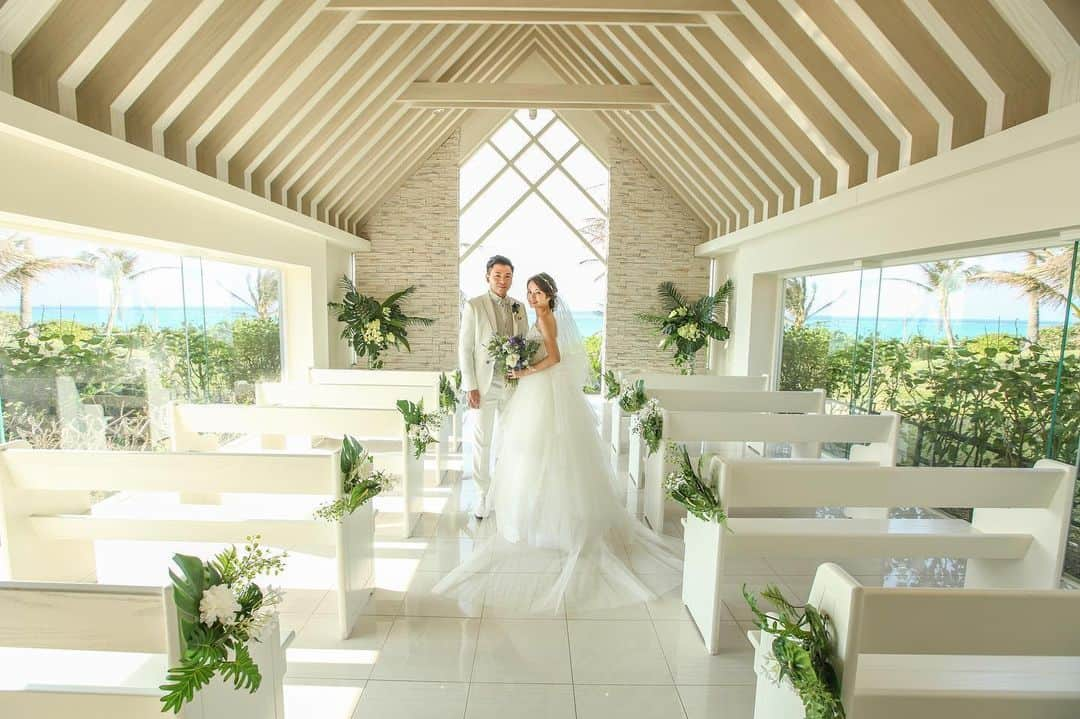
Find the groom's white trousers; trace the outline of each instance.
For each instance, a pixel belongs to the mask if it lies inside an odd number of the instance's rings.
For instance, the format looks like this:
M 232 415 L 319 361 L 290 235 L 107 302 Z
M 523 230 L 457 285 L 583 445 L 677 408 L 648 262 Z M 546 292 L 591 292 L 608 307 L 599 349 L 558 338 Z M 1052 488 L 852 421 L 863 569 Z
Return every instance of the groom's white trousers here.
M 491 478 L 491 462 L 492 448 L 497 438 L 497 420 L 505 409 L 509 396 L 509 392 L 501 378 L 496 378 L 487 392 L 482 394 L 473 430 L 472 445 L 472 475 L 481 494 L 486 496 L 490 488 Z

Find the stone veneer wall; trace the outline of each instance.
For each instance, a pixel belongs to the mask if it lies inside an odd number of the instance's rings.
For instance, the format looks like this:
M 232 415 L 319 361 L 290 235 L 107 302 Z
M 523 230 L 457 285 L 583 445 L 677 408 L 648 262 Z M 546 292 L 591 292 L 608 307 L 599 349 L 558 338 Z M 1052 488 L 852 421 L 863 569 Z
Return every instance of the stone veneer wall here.
M 658 312 L 656 288 L 661 281 L 670 280 L 687 296 L 695 300 L 709 291 L 709 260 L 694 257 L 694 247 L 707 239 L 707 229 L 661 179 L 649 171 L 629 145 L 613 134 L 609 142 L 610 176 L 610 240 L 608 260 L 608 293 L 605 324 L 605 367 L 615 369 L 647 369 L 657 371 L 672 371 L 670 354 L 657 348 L 658 336 L 635 317 L 639 312 Z M 705 373 L 705 355 L 702 351 L 697 370 Z
M 361 292 L 381 298 L 413 284 L 418 289 L 406 302 L 405 309 L 409 314 L 430 317 L 437 321 L 431 327 L 410 327 L 409 336 L 412 353 L 391 351 L 383 355 L 385 369 L 448 370 L 457 366 L 457 338 L 459 326 L 459 238 L 459 132 L 454 132 L 404 184 L 384 200 L 369 217 L 359 233 L 372 243 L 372 251 L 355 255 L 356 284 Z M 331 320 L 331 332 L 340 332 L 340 324 Z

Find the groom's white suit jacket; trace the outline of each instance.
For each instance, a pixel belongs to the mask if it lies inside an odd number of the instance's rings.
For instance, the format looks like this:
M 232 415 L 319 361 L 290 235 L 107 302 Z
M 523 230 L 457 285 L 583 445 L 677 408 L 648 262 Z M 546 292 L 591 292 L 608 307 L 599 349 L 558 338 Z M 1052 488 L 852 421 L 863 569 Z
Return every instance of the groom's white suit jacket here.
M 494 306 L 488 293 L 467 300 L 463 310 L 459 340 L 459 364 L 462 374 L 462 387 L 466 392 L 479 389 L 482 394 L 488 392 L 492 383 L 495 367 L 486 349 L 487 344 L 496 332 L 497 325 Z M 508 295 L 507 300 L 518 308 L 513 314 L 514 334 L 525 336 L 528 330 L 528 322 L 524 303 Z

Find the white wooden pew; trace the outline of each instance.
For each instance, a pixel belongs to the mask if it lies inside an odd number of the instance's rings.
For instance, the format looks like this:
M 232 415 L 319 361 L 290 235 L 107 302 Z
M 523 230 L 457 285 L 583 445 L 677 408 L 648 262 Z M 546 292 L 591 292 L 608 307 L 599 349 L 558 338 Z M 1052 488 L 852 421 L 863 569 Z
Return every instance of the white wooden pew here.
M 828 614 L 832 621 L 837 649 L 837 669 L 841 676 L 841 696 L 847 719 L 955 719 L 963 716 L 984 719 L 1076 719 L 1080 711 L 1080 592 L 1060 590 L 991 590 L 864 587 L 837 565 L 827 563 L 818 568 L 808 602 Z M 772 650 L 773 635 L 756 631 L 749 633 L 756 652 L 754 666 L 758 673 L 754 719 L 803 719 L 803 706 L 789 682 L 778 684 L 763 672 Z
M 173 404 L 173 429 L 172 448 L 176 451 L 213 451 L 220 448 L 216 438 L 205 435 L 234 433 L 257 438 L 254 445 L 248 440 L 229 444 L 224 449 L 244 447 L 251 451 L 281 448 L 281 437 L 292 436 L 323 437 L 339 439 L 346 433 L 356 437 L 373 456 L 376 466 L 400 477 L 403 520 L 401 526 L 402 537 L 410 537 L 423 512 L 424 476 L 423 458 L 416 457 L 409 443 L 403 417 L 397 408 L 367 409 L 324 407 L 261 406 L 223 404 L 215 405 L 177 404 Z M 188 498 L 204 500 L 208 497 L 190 491 Z
M 310 380 L 313 384 L 367 386 L 394 386 L 433 387 L 437 393 L 440 375 L 445 374 L 452 379 L 455 369 L 444 372 L 409 370 L 324 369 L 313 369 L 309 373 Z M 450 431 L 451 440 L 446 451 L 459 451 L 462 440 L 464 413 L 466 408 L 463 402 L 459 402 Z M 438 407 L 437 402 L 429 407 Z M 424 405 L 428 407 L 427 400 Z
M 336 588 L 340 635 L 346 638 L 374 589 L 374 519 L 370 501 L 338 524 L 314 519 L 312 502 L 299 502 L 291 514 L 269 513 L 256 507 L 258 495 L 342 496 L 339 452 L 313 451 L 303 454 L 277 453 L 197 453 L 48 450 L 29 449 L 23 442 L 6 444 L 0 454 L 0 570 L 14 580 L 82 581 L 96 574 L 94 540 L 111 540 L 243 543 L 249 535 L 260 534 L 265 544 L 336 557 Z M 249 495 L 252 501 L 231 506 L 180 505 L 174 510 L 152 514 L 91 512 L 90 491 L 177 492 L 183 490 Z
M 670 411 L 743 412 L 787 413 L 798 414 L 824 414 L 826 398 L 824 390 L 802 391 L 734 391 L 667 389 L 647 390 L 646 393 L 650 399 L 656 399 L 662 408 Z M 630 479 L 637 487 L 642 485 L 645 458 L 647 454 L 645 442 L 641 437 L 631 433 L 628 444 L 628 468 Z
M 899 415 L 887 412 L 877 415 L 840 415 L 733 412 L 668 411 L 663 411 L 663 437 L 660 451 L 648 457 L 645 468 L 644 495 L 645 517 L 655 532 L 663 532 L 665 497 L 663 481 L 668 469 L 664 449 L 669 442 L 686 443 L 759 442 L 790 443 L 795 458 L 819 458 L 823 443 L 853 443 L 850 459 L 888 465 L 895 464 L 900 421 Z M 866 515 L 857 509 L 851 509 L 852 514 Z
M 640 380 L 644 381 L 646 392 L 664 390 L 706 391 L 719 392 L 749 392 L 764 391 L 768 389 L 768 375 L 753 376 L 683 375 L 643 372 L 620 372 L 619 380 L 622 387 L 628 387 Z M 617 397 L 608 401 L 606 414 L 610 416 L 608 429 L 601 431 L 610 438 L 612 465 L 617 477 L 622 468 L 620 457 L 626 452 L 629 439 L 629 416 L 623 412 Z
M 256 388 L 256 404 L 260 406 L 322 407 L 353 409 L 395 410 L 398 400 L 407 400 L 417 403 L 422 401 L 426 412 L 437 411 L 439 396 L 436 379 L 436 386 L 406 385 L 397 386 L 348 384 L 344 385 L 286 383 L 257 383 Z M 447 465 L 449 447 L 451 443 L 451 422 L 443 421 L 440 426 L 434 447 L 435 465 L 433 472 L 424 471 L 428 486 L 437 486 L 441 484 Z
M 965 587 L 1047 589 L 1057 586 L 1062 571 L 1076 475 L 1074 466 L 1043 459 L 1033 469 L 888 467 L 873 463 L 826 460 L 719 460 L 718 498 L 728 513 L 747 508 L 779 509 L 844 505 L 871 507 L 974 507 L 972 523 L 950 518 L 912 519 L 837 519 L 757 517 L 729 518 L 730 532 L 689 514 L 686 519 L 683 599 L 711 653 L 715 653 L 722 607 L 719 593 L 732 562 L 749 559 L 821 559 L 826 560 L 947 557 L 966 558 Z
M 12 719 L 64 717 L 98 717 L 110 719 L 143 719 L 161 715 L 161 689 L 168 667 L 178 663 L 181 652 L 177 614 L 172 598 L 172 588 L 0 581 L 0 716 Z M 285 649 L 276 618 L 264 630 L 260 642 L 251 642 L 250 651 L 262 674 L 261 686 L 254 694 L 228 686 L 218 677 L 194 696 L 178 715 L 184 719 L 284 719 L 283 679 L 285 672 Z

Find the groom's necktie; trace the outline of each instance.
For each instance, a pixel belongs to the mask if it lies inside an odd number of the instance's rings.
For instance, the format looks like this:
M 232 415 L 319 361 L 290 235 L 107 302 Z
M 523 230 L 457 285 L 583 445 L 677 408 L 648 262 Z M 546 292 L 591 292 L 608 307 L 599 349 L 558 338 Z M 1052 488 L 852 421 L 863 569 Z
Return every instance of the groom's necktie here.
M 505 336 L 510 336 L 513 332 L 513 323 L 511 315 L 510 301 L 505 298 L 500 298 L 492 293 L 491 298 L 493 303 L 496 317 L 496 331 Z

